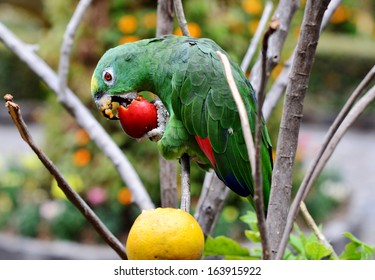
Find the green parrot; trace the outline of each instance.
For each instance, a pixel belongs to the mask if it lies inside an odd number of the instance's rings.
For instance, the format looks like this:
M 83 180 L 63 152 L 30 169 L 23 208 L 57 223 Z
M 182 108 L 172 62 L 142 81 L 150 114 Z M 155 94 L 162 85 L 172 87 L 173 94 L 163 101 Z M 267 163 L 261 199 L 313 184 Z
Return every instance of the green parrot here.
M 252 133 L 255 134 L 256 111 L 256 99 L 253 88 L 241 69 L 228 55 L 223 49 L 210 39 L 168 35 L 161 37 L 143 40 L 118 46 L 107 51 L 98 62 L 91 81 L 91 93 L 98 109 L 109 119 L 118 119 L 118 106 L 128 106 L 142 91 L 153 92 L 158 98 L 154 103 L 157 109 L 157 127 L 146 132 L 144 137 L 156 141 L 161 154 L 167 159 L 178 159 L 186 153 L 204 169 L 213 168 L 225 185 L 240 196 L 249 197 L 250 203 L 254 194 L 254 184 L 238 111 L 227 82 L 223 65 L 215 51 L 219 51 L 227 55 L 231 65 L 234 78 L 246 108 Z M 270 192 L 272 168 L 272 149 L 270 139 L 265 125 L 263 122 L 261 154 L 264 204 L 267 209 Z

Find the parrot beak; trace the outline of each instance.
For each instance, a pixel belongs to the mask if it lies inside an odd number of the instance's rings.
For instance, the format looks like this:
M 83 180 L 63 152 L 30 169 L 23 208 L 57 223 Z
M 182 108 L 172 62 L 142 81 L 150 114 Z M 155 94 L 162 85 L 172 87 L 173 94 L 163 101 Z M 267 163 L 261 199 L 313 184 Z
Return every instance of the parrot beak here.
M 138 95 L 136 91 L 132 91 L 134 92 L 130 92 L 122 94 L 111 95 L 106 92 L 99 92 L 95 93 L 94 98 L 94 99 L 96 106 L 103 115 L 105 117 L 111 120 L 118 120 L 118 117 L 117 108 L 122 105 L 122 106 L 126 106 L 131 103 L 131 101 L 135 99 Z

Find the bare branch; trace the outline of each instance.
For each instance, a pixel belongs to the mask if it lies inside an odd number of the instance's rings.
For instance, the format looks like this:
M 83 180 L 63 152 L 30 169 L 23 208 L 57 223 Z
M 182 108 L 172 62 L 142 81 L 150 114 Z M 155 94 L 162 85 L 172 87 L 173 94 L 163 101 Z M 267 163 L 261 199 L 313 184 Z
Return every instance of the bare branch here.
M 173 0 L 174 3 L 174 7 L 177 19 L 183 35 L 186 36 L 190 36 L 190 31 L 189 33 L 187 22 L 184 13 L 183 6 L 181 0 Z
M 289 81 L 284 102 L 284 109 L 281 121 L 276 153 L 276 157 L 273 174 L 267 223 L 271 249 L 271 253 L 273 258 L 281 256 L 283 252 L 277 252 L 286 223 L 290 201 L 294 160 L 297 146 L 299 130 L 303 111 L 303 103 L 306 92 L 310 74 L 312 67 L 319 38 L 321 22 L 325 11 L 330 0 L 314 1 L 309 0 L 306 4 L 305 12 L 294 61 L 291 70 L 289 77 Z
M 115 250 L 122 259 L 128 259 L 125 250 L 122 244 L 109 230 L 101 221 L 92 210 L 73 188 L 69 184 L 54 164 L 34 142 L 30 133 L 23 119 L 19 105 L 13 102 L 13 97 L 9 94 L 3 97 L 6 102 L 6 106 L 12 119 L 20 133 L 23 140 L 28 144 L 38 157 L 46 168 L 56 180 L 58 185 L 72 204 L 75 206 L 90 223 L 101 237 L 105 240 L 110 247 Z
M 181 200 L 181 208 L 187 212 L 191 211 L 190 210 L 190 201 L 191 197 L 190 192 L 190 160 L 189 155 L 185 154 L 180 158 L 181 168 L 181 183 L 182 187 Z M 184 36 L 190 36 L 182 4 L 181 0 L 173 0 L 174 4 L 174 8 L 179 25 Z
M 71 90 L 68 87 L 65 92 L 65 98 L 61 98 L 61 102 L 65 107 L 75 118 L 78 124 L 87 131 L 90 137 L 103 152 L 114 164 L 121 177 L 131 190 L 134 198 L 134 202 L 142 209 L 152 209 L 154 206 L 138 175 L 130 163 L 121 150 L 88 110 Z M 38 56 L 32 51 L 0 22 L 0 38 L 9 49 L 18 57 L 29 66 L 32 71 L 36 73 L 47 86 L 59 96 L 59 81 L 55 72 Z
M 242 128 L 247 148 L 247 151 L 251 167 L 253 179 L 255 176 L 255 150 L 254 141 L 252 136 L 248 118 L 247 112 L 241 97 L 239 93 L 235 82 L 233 76 L 228 58 L 224 54 L 217 50 L 217 54 L 223 63 L 227 81 L 239 112 Z
M 72 46 L 74 42 L 74 37 L 77 29 L 81 21 L 86 10 L 89 6 L 93 0 L 80 0 L 69 23 L 68 24 L 64 34 L 62 43 L 60 51 L 60 58 L 58 70 L 59 86 L 60 98 L 64 97 L 65 90 L 67 86 L 67 79 L 69 68 L 69 59 L 71 51 Z
M 322 32 L 327 26 L 331 17 L 338 7 L 342 2 L 342 0 L 331 0 L 330 4 L 329 4 L 327 9 L 324 15 L 322 22 L 321 29 L 320 31 Z
M 177 192 L 176 161 L 166 160 L 159 154 L 160 180 L 161 206 L 164 207 L 168 207 L 177 208 L 178 201 Z M 173 0 L 159 0 L 157 8 L 157 27 L 156 36 L 160 36 L 172 33 L 173 29 L 173 17 L 174 11 L 173 4 Z
M 173 4 L 173 0 L 158 0 L 157 11 L 157 27 L 156 36 L 160 36 L 168 34 L 171 34 L 173 31 L 173 21 L 174 13 Z
M 200 225 L 205 235 L 206 236 L 211 235 L 216 225 L 221 212 L 225 204 L 226 199 L 230 191 L 230 189 L 217 177 L 215 172 L 212 170 L 206 174 L 202 189 L 196 208 L 195 214 L 194 216 Z
M 259 42 L 262 37 L 263 32 L 265 29 L 267 25 L 268 20 L 271 14 L 273 6 L 273 4 L 271 1 L 267 1 L 260 20 L 259 24 L 253 37 L 250 42 L 248 49 L 242 61 L 241 66 L 241 68 L 245 74 L 250 64 L 256 50 Z
M 267 73 L 271 73 L 273 69 L 280 61 L 281 53 L 283 47 L 288 33 L 291 21 L 295 13 L 299 6 L 300 0 L 280 0 L 278 5 L 273 15 L 273 18 L 277 18 L 280 22 L 280 27 L 270 38 L 269 45 L 270 47 L 267 53 L 267 67 L 266 69 Z M 250 76 L 250 80 L 255 92 L 259 92 L 261 77 L 261 57 L 260 55 L 252 70 Z
M 316 158 L 312 164 L 310 170 L 306 174 L 304 180 L 301 184 L 299 191 L 303 192 L 304 194 L 302 199 L 304 199 L 309 191 L 312 184 L 315 180 L 321 171 L 323 167 L 318 165 L 322 163 L 326 163 L 327 162 L 322 160 L 323 156 L 325 152 L 340 126 L 348 116 L 349 113 L 354 104 L 358 99 L 360 95 L 367 86 L 374 80 L 375 76 L 375 65 L 369 72 L 352 94 L 348 100 L 331 126 L 327 134 L 319 152 Z
M 292 55 L 284 64 L 283 70 L 282 70 L 277 79 L 273 84 L 266 96 L 262 110 L 265 121 L 267 121 L 281 98 L 285 90 L 287 85 L 290 72 L 291 65 L 293 61 L 294 56 Z
M 270 36 L 276 31 L 279 26 L 279 23 L 277 19 L 274 19 L 269 26 L 266 32 L 263 37 L 262 48 L 262 69 L 261 82 L 260 89 L 258 94 L 257 113 L 256 123 L 255 142 L 255 168 L 254 186 L 254 201 L 260 234 L 261 234 L 262 247 L 263 251 L 263 259 L 269 259 L 270 257 L 269 246 L 268 242 L 266 225 L 264 211 L 262 167 L 261 159 L 262 141 L 262 131 L 263 123 L 262 110 L 264 97 L 265 83 L 267 74 L 266 73 L 266 56 L 268 48 L 268 41 Z
M 297 216 L 300 204 L 306 196 L 311 188 L 313 183 L 319 175 L 335 148 L 338 142 L 349 127 L 359 116 L 370 102 L 374 91 L 374 87 L 353 107 L 353 105 L 367 85 L 375 78 L 375 65 L 356 89 L 348 100 L 330 128 L 326 135 L 320 150 L 316 157 L 311 164 L 307 172 L 295 197 L 290 209 L 282 239 L 280 243 L 280 248 L 284 250 L 296 216 Z
M 177 188 L 176 167 L 176 161 L 169 160 L 165 160 L 160 154 L 159 156 L 160 178 L 160 187 L 161 203 L 161 207 L 166 207 L 177 208 L 178 204 Z
M 265 120 L 267 121 L 280 99 L 286 88 L 290 71 L 291 66 L 293 62 L 295 51 L 296 53 L 296 47 L 291 56 L 284 64 L 283 69 L 267 94 L 264 104 L 263 111 L 263 115 Z M 320 32 L 322 32 L 327 26 L 332 15 L 339 5 L 341 4 L 342 0 L 332 0 L 328 6 L 327 10 L 325 11 L 322 23 Z

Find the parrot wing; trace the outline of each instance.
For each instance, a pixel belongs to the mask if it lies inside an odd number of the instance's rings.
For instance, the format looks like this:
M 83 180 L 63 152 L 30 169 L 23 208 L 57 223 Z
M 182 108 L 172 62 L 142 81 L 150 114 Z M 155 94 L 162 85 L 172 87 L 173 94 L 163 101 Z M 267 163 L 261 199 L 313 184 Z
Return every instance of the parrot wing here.
M 216 52 L 218 50 L 225 53 L 217 44 L 208 39 L 198 39 L 188 38 L 176 51 L 176 56 L 180 53 L 184 53 L 184 66 L 175 72 L 172 83 L 179 86 L 172 86 L 172 105 L 174 113 L 183 123 L 189 134 L 194 136 L 199 146 L 210 161 L 218 176 L 228 187 L 241 196 L 254 195 L 252 175 L 245 142 L 243 137 L 241 124 L 237 108 L 226 80 L 223 66 Z M 253 89 L 240 68 L 228 57 L 231 61 L 233 75 L 247 110 L 251 129 L 254 135 L 256 115 L 256 101 Z M 270 140 L 265 126 L 263 126 L 262 151 L 262 158 L 265 195 L 265 201 L 268 202 L 272 165 L 272 159 L 270 155 L 271 147 Z

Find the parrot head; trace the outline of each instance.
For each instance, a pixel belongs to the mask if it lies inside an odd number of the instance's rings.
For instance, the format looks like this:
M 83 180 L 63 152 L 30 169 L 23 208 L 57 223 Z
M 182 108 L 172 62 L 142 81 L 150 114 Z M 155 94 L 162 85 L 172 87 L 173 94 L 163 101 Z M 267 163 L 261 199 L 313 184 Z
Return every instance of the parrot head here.
M 91 82 L 91 94 L 97 107 L 103 116 L 111 120 L 116 120 L 120 119 L 121 124 L 124 124 L 119 112 L 119 107 L 128 108 L 135 100 L 139 100 L 141 91 L 152 91 L 152 83 L 148 82 L 148 75 L 144 66 L 147 63 L 139 60 L 142 56 L 136 45 L 132 44 L 126 44 L 111 49 L 106 52 L 99 61 L 94 71 Z M 159 140 L 165 129 L 168 114 L 163 104 L 160 100 L 153 100 L 152 103 L 156 107 L 157 113 L 157 128 L 147 131 L 143 136 L 155 141 Z M 147 112 L 144 112 L 144 115 L 137 119 L 133 117 L 131 121 L 136 123 L 129 124 L 133 127 L 141 126 L 142 122 L 142 117 L 147 117 Z M 144 127 L 139 127 L 139 131 L 144 131 Z
M 119 48 L 118 47 L 109 50 L 105 53 L 98 63 L 92 77 L 91 84 L 91 93 L 96 106 L 105 117 L 109 119 L 118 119 L 118 115 L 117 108 L 121 105 L 126 106 L 131 103 L 131 101 L 137 98 L 138 94 L 134 83 L 136 75 L 132 69 L 132 61 L 131 56 L 125 57 L 121 57 Z

